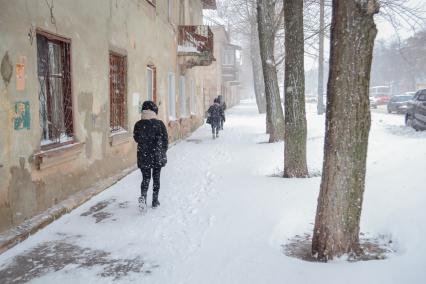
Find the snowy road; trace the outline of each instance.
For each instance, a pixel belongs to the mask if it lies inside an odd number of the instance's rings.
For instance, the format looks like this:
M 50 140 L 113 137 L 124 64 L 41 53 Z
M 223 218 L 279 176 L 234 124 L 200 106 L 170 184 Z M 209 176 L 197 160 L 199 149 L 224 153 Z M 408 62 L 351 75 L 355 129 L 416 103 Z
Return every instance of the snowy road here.
M 340 262 L 325 264 L 311 263 L 288 257 L 283 254 L 281 246 L 294 236 L 312 232 L 320 177 L 288 180 L 272 176 L 279 173 L 283 166 L 283 143 L 268 144 L 264 129 L 264 116 L 257 114 L 254 102 L 244 102 L 227 112 L 227 122 L 219 140 L 212 140 L 208 126 L 203 126 L 185 141 L 178 144 L 169 151 L 169 162 L 162 174 L 160 197 L 161 207 L 154 210 L 150 208 L 146 215 L 138 214 L 137 203 L 141 173 L 136 171 L 85 204 L 0 256 L 0 283 L 9 283 L 167 283 L 420 283 L 426 283 L 426 245 L 423 238 L 426 233 L 425 211 L 426 205 L 426 133 L 417 133 L 403 126 L 402 116 L 373 112 L 373 123 L 370 138 L 366 192 L 361 230 L 374 235 L 383 234 L 392 238 L 397 252 L 387 260 L 352 263 Z M 308 104 L 308 162 L 311 173 L 318 175 L 321 169 L 324 118 L 314 115 L 315 106 Z

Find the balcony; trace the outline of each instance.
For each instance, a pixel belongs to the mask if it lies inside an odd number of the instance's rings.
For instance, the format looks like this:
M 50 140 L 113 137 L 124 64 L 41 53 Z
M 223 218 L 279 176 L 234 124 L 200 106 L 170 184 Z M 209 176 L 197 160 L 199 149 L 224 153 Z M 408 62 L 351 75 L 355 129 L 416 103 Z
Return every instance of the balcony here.
M 206 66 L 211 65 L 214 60 L 213 52 L 214 46 L 214 37 L 210 27 L 203 25 L 198 26 L 179 26 L 178 41 L 178 53 L 180 64 L 184 65 L 187 68 L 191 68 L 197 66 Z

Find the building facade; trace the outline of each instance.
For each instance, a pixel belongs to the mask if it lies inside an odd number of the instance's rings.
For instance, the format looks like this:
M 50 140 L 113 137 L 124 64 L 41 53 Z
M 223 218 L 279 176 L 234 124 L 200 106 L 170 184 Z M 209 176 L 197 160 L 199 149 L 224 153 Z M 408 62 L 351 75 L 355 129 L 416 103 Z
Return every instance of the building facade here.
M 206 21 L 212 25 L 210 27 L 214 35 L 214 56 L 215 60 L 210 66 L 206 67 L 204 84 L 205 88 L 205 99 L 204 103 L 206 108 L 213 103 L 214 99 L 221 95 L 229 108 L 239 103 L 240 99 L 240 77 L 239 79 L 241 57 L 236 55 L 241 54 L 239 46 L 230 43 L 229 35 L 223 25 L 219 25 L 211 24 L 211 21 Z
M 132 137 L 133 126 L 140 118 L 141 103 L 146 100 L 154 100 L 159 106 L 159 117 L 167 124 L 171 141 L 183 138 L 203 123 L 204 105 L 204 69 L 214 61 L 212 45 L 213 37 L 210 29 L 203 25 L 202 10 L 215 8 L 215 0 L 79 0 L 31 1 L 17 0 L 13 1 L 1 1 L 0 50 L 1 69 L 0 88 L 0 232 L 15 226 L 101 180 L 115 175 L 124 169 L 134 167 L 136 160 L 136 146 Z

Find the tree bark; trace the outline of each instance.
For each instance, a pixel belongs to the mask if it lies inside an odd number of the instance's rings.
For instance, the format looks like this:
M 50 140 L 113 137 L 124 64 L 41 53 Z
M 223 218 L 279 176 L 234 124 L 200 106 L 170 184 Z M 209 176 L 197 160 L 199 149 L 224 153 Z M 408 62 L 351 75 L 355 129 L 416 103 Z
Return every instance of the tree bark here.
M 269 138 L 269 143 L 280 141 L 284 139 L 284 117 L 281 102 L 278 83 L 277 72 L 274 53 L 275 37 L 275 0 L 258 0 L 257 5 L 257 12 L 260 53 L 264 78 L 267 113 L 270 117 Z
M 286 0 L 284 4 L 285 49 L 285 81 L 284 79 L 285 102 L 284 106 L 285 110 L 285 133 L 284 166 L 284 177 L 292 178 L 293 177 L 308 177 L 308 172 L 306 158 L 307 125 L 305 107 L 305 85 L 304 58 L 303 1 L 297 0 Z
M 369 89 L 372 55 L 375 37 L 377 32 L 373 17 L 379 10 L 376 0 L 333 0 L 333 11 L 331 37 L 330 71 L 327 89 L 326 133 L 325 137 L 323 171 L 312 245 L 312 253 L 319 260 L 326 261 L 347 254 L 355 256 L 362 253 L 359 242 L 360 218 L 364 191 L 368 138 L 370 128 Z
M 318 69 L 318 91 L 317 114 L 321 116 L 324 112 L 325 106 L 324 108 L 323 96 L 324 90 L 323 86 L 324 80 L 324 38 L 325 30 L 324 32 L 325 27 L 324 20 L 324 8 L 325 4 L 324 1 L 326 0 L 320 0 L 320 17 L 319 40 L 319 46 Z

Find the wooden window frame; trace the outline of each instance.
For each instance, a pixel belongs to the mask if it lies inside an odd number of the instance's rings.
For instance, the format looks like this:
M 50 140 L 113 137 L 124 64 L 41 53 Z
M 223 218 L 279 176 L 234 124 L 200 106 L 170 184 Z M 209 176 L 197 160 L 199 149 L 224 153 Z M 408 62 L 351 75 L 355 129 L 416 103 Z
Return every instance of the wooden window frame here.
M 41 150 L 48 150 L 64 146 L 75 143 L 74 124 L 73 98 L 72 81 L 72 48 L 70 39 L 40 29 L 36 29 L 37 49 L 37 75 L 40 85 L 39 95 L 40 107 L 39 111 L 40 119 L 40 126 L 44 119 L 46 119 L 47 126 L 41 126 L 43 133 L 42 133 Z M 54 127 L 52 121 L 52 107 L 52 100 L 54 100 L 51 87 L 51 79 L 60 79 L 61 87 L 61 99 L 62 107 L 60 114 L 61 124 L 63 124 L 63 129 L 59 130 Z M 60 64 L 60 72 L 54 74 L 50 60 L 49 48 L 49 44 L 53 44 L 59 47 L 60 56 L 59 60 Z M 42 118 L 42 109 L 46 109 L 46 118 Z M 46 100 L 46 104 L 42 107 L 42 97 L 44 94 L 43 100 Z M 39 46 L 39 40 L 45 44 L 45 46 Z M 44 63 L 41 61 L 44 57 L 45 61 Z M 48 49 L 42 51 L 45 47 Z M 43 76 L 43 84 L 41 82 Z M 45 69 L 40 71 L 40 68 Z M 44 74 L 39 72 L 45 72 Z M 42 141 L 45 141 L 44 145 Z
M 109 88 L 110 110 L 110 132 L 113 134 L 122 131 L 127 131 L 128 128 L 127 123 L 127 56 L 110 50 L 109 53 Z M 115 63 L 118 69 L 118 74 L 112 73 L 117 71 L 113 69 Z M 114 82 L 114 76 L 117 75 L 118 77 L 118 81 Z M 118 90 L 119 98 L 115 97 L 114 94 L 117 94 Z

